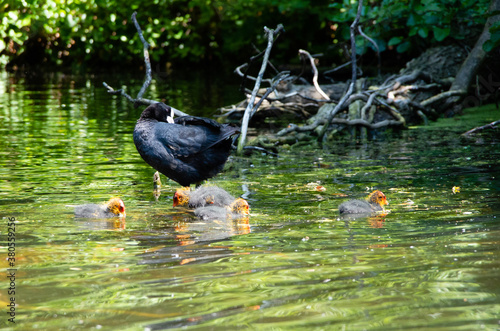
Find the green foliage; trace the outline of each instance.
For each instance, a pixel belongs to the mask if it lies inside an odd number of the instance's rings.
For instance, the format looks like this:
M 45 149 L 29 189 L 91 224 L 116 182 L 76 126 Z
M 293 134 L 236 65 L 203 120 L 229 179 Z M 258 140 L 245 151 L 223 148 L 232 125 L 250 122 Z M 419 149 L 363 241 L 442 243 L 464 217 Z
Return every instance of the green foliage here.
M 375 39 L 381 51 L 395 48 L 400 54 L 422 46 L 426 47 L 446 41 L 451 38 L 458 39 L 467 39 L 477 37 L 477 30 L 482 28 L 486 19 L 485 14 L 488 9 L 489 0 L 468 0 L 464 1 L 446 0 L 367 0 L 362 15 L 361 24 L 365 32 Z M 352 21 L 356 15 L 357 1 L 344 0 L 340 2 L 334 2 L 329 6 L 335 10 L 329 18 L 329 20 L 344 23 L 339 25 L 339 34 L 344 39 L 349 39 L 348 23 Z M 365 52 L 371 45 L 359 37 L 357 43 L 361 53 Z
M 262 37 L 264 24 L 274 28 L 278 23 L 292 23 L 296 16 L 302 17 L 295 25 L 298 27 L 295 40 L 301 38 L 305 40 L 320 29 L 326 19 L 321 10 L 327 6 L 328 0 L 315 1 L 305 0 L 296 0 L 284 4 L 280 1 L 271 1 L 191 0 L 155 0 L 147 2 L 136 0 L 131 0 L 125 4 L 117 0 L 68 0 L 63 2 L 58 0 L 8 0 L 0 8 L 0 14 L 3 18 L 0 23 L 0 65 L 4 65 L 10 60 L 17 58 L 28 64 L 31 60 L 58 64 L 101 63 L 112 62 L 117 64 L 129 62 L 133 59 L 142 58 L 142 46 L 130 18 L 133 11 L 138 11 L 137 17 L 146 38 L 152 47 L 150 54 L 154 61 L 167 61 L 187 59 L 191 62 L 199 62 L 205 59 L 221 58 L 233 52 L 239 52 L 245 48 L 251 52 L 250 44 Z M 34 54 L 37 59 L 33 59 L 28 53 Z
M 489 52 L 500 45 L 500 21 L 497 21 L 491 26 L 489 30 L 491 35 L 490 34 L 490 39 L 483 45 L 483 49 L 487 52 Z
M 150 54 L 154 62 L 171 62 L 186 60 L 193 63 L 216 59 L 234 62 L 245 60 L 253 52 L 252 43 L 262 50 L 265 46 L 263 26 L 275 28 L 278 23 L 284 24 L 286 32 L 273 51 L 275 59 L 280 55 L 289 60 L 297 59 L 297 49 L 306 48 L 312 53 L 333 51 L 337 53 L 342 51 L 337 44 L 349 41 L 349 26 L 356 14 L 357 1 L 305 0 L 280 1 L 276 0 L 153 0 L 146 2 L 138 0 L 130 0 L 126 4 L 117 0 L 21 0 L 4 0 L 0 7 L 0 66 L 8 63 L 72 65 L 120 64 L 142 61 L 142 46 L 130 18 L 133 11 L 138 11 L 137 18 L 151 47 Z M 381 50 L 394 49 L 401 53 L 453 39 L 473 38 L 484 23 L 489 1 L 421 0 L 366 0 L 361 22 L 363 30 L 375 40 Z M 491 49 L 500 43 L 500 27 L 495 25 L 492 29 L 492 39 L 485 47 Z M 372 45 L 358 36 L 358 49 L 362 54 Z

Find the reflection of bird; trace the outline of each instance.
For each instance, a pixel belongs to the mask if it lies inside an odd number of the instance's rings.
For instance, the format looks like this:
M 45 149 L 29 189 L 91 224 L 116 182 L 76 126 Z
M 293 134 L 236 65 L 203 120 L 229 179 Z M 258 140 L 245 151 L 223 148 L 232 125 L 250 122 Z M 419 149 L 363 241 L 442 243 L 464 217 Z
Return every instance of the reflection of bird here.
M 376 190 L 369 195 L 366 200 L 351 200 L 343 203 L 339 206 L 339 210 L 341 214 L 357 214 L 370 213 L 384 210 L 383 206 L 388 204 L 386 197 L 380 190 Z
M 198 217 L 204 220 L 212 220 L 219 219 L 217 220 L 233 219 L 237 219 L 247 217 L 249 214 L 249 206 L 246 200 L 239 198 L 232 203 L 228 206 L 224 207 L 214 205 L 199 207 L 194 210 L 194 214 Z
M 161 183 L 160 176 L 158 171 L 157 170 L 154 174 L 153 179 L 153 196 L 154 196 L 156 201 L 158 200 L 161 194 Z
M 80 218 L 101 218 L 122 217 L 126 216 L 124 203 L 119 197 L 112 198 L 105 204 L 100 205 L 96 204 L 90 204 L 80 205 L 75 207 L 75 217 Z
M 221 207 L 230 206 L 236 200 L 233 196 L 223 189 L 216 186 L 205 185 L 200 187 L 199 187 L 192 192 L 189 187 L 180 188 L 176 191 L 173 198 L 173 206 L 187 206 L 191 208 L 195 208 L 209 205 L 213 205 Z
M 226 124 L 220 124 L 211 119 L 191 116 L 184 116 L 173 119 L 173 110 L 168 106 L 162 103 L 156 103 L 149 106 L 144 110 L 136 124 L 133 136 L 136 147 L 142 158 L 152 167 L 183 186 L 188 186 L 194 183 L 199 183 L 214 176 L 221 171 L 230 153 L 232 142 L 231 137 L 240 132 L 238 127 Z

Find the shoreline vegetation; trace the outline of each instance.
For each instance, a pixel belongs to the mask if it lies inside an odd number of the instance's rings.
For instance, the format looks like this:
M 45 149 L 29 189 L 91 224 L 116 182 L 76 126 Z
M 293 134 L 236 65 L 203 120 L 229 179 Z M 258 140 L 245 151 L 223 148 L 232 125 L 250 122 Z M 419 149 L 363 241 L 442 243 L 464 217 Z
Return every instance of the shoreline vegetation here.
M 454 16 L 441 19 L 438 25 L 436 13 L 430 13 L 424 2 L 403 9 L 400 3 L 391 1 L 382 3 L 361 1 L 354 3 L 331 4 L 319 2 L 305 10 L 310 1 L 302 0 L 292 5 L 275 7 L 273 1 L 261 1 L 286 22 L 273 28 L 263 25 L 264 34 L 254 26 L 252 34 L 235 46 L 226 24 L 231 23 L 230 17 L 243 19 L 250 9 L 237 2 L 230 10 L 215 1 L 203 4 L 195 1 L 186 9 L 179 3 L 172 18 L 157 18 L 147 10 L 137 9 L 129 19 L 121 12 L 102 16 L 82 14 L 73 2 L 55 15 L 47 15 L 45 24 L 41 27 L 33 23 L 42 18 L 35 9 L 13 9 L 8 4 L 4 7 L 10 24 L 1 42 L 0 62 L 9 70 L 18 71 L 35 66 L 54 64 L 60 67 L 77 64 L 89 65 L 103 63 L 119 64 L 124 62 L 137 63 L 138 54 L 142 52 L 143 64 L 129 70 L 143 69 L 146 73 L 143 85 L 135 98 L 122 87 L 117 89 L 103 82 L 109 93 L 124 97 L 136 107 L 163 101 L 146 98 L 156 68 L 165 67 L 165 74 L 187 68 L 181 63 L 222 63 L 227 68 L 235 61 L 243 61 L 234 71 L 241 77 L 240 93 L 245 96 L 241 102 L 220 108 L 219 122 L 241 122 L 242 132 L 237 143 L 238 155 L 245 149 L 273 152 L 275 146 L 303 142 L 321 145 L 344 133 L 365 139 L 374 132 L 388 128 L 401 129 L 461 113 L 464 108 L 490 102 L 498 102 L 500 79 L 492 69 L 491 56 L 500 44 L 500 0 L 465 2 L 453 9 Z M 249 123 L 272 121 L 284 117 L 292 122 L 271 135 L 260 135 L 247 142 Z M 314 18 L 324 22 L 321 27 L 310 25 L 307 30 L 313 35 L 328 28 L 330 34 L 318 40 L 310 36 L 305 43 L 297 42 L 297 28 Z M 208 18 L 214 15 L 221 21 L 205 21 L 212 28 L 201 33 L 203 24 L 195 19 Z M 395 73 L 384 71 L 384 64 L 391 63 L 402 68 Z M 434 4 L 433 11 L 443 14 L 451 11 L 442 4 Z M 288 20 L 293 11 L 304 13 L 299 23 Z M 317 69 L 320 62 L 331 61 L 331 69 L 323 71 Z M 284 61 L 301 70 L 287 70 L 277 65 Z M 376 66 L 376 73 L 365 74 L 363 68 Z M 92 28 L 100 19 L 108 23 L 96 30 Z M 254 55 L 239 51 L 249 46 L 253 46 Z M 404 23 L 403 32 L 387 32 Z M 496 120 L 480 129 L 495 128 Z M 474 28 L 466 31 L 460 29 L 462 23 Z M 188 114 L 172 107 L 177 116 Z M 393 15 L 387 21 L 381 20 L 387 12 Z M 213 32 L 211 42 L 203 39 L 209 35 L 208 31 Z M 142 49 L 137 47 L 136 34 L 141 41 Z M 70 38 L 61 33 L 69 27 Z M 28 18 L 20 21 L 9 21 L 23 16 Z M 263 16 L 256 22 L 269 23 Z M 238 57 L 227 56 L 237 51 Z

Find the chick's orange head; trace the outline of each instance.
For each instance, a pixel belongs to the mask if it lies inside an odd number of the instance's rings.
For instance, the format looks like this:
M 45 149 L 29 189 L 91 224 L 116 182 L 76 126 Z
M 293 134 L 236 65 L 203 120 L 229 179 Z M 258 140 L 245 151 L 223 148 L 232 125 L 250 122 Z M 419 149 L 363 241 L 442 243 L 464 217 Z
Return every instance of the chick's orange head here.
M 380 205 L 381 206 L 385 205 L 389 205 L 389 204 L 385 195 L 385 194 L 378 190 L 374 191 L 369 195 L 368 200 L 371 203 L 375 203 Z
M 179 206 L 183 206 L 187 205 L 189 201 L 189 197 L 190 189 L 189 187 L 182 187 L 184 188 L 177 189 L 174 195 L 173 200 L 173 207 Z
M 126 215 L 124 202 L 119 198 L 117 197 L 113 197 L 115 198 L 112 198 L 108 201 L 107 206 L 108 210 L 112 212 L 114 214 L 120 217 L 125 217 Z
M 245 215 L 249 215 L 249 205 L 247 201 L 241 198 L 237 198 L 230 206 L 232 211 L 236 213 Z

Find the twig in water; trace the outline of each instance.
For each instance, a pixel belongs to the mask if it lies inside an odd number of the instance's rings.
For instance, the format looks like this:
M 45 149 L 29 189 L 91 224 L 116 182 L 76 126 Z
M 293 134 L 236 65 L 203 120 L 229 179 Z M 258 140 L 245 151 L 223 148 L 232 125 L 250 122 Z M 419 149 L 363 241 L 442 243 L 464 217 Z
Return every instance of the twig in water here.
M 462 136 L 469 137 L 469 136 L 477 131 L 483 130 L 486 129 L 492 129 L 496 128 L 497 125 L 500 124 L 500 120 L 496 120 L 498 121 L 495 121 L 483 126 L 477 127 L 466 132 L 462 134 Z

